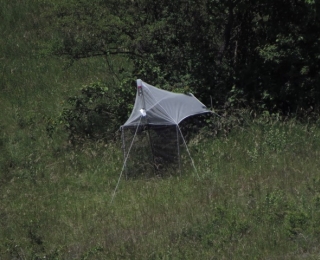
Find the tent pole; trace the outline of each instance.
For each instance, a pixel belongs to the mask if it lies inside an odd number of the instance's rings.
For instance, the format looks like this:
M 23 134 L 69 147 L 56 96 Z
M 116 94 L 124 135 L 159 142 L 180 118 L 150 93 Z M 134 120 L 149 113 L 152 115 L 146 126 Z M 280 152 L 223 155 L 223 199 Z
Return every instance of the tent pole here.
M 178 157 L 179 171 L 180 177 L 181 175 L 181 160 L 180 149 L 179 136 L 178 127 L 176 124 L 176 128 L 177 142 L 177 147 Z
M 150 145 L 152 154 L 152 158 L 153 164 L 154 175 L 156 175 L 156 169 L 157 171 L 156 166 L 155 160 L 154 149 L 153 144 L 149 129 L 149 124 L 147 127 L 147 132 Z
M 150 145 L 151 146 L 152 158 L 154 172 L 154 176 L 156 173 L 156 167 L 154 153 L 154 149 L 153 144 L 150 133 L 149 128 L 148 114 L 147 116 L 146 114 L 145 118 L 145 122 L 147 126 L 147 133 Z M 146 105 L 144 96 L 144 92 L 142 87 L 142 83 L 141 80 L 137 80 L 137 86 L 139 95 L 142 96 L 143 104 L 144 108 L 143 106 L 144 111 L 146 109 Z

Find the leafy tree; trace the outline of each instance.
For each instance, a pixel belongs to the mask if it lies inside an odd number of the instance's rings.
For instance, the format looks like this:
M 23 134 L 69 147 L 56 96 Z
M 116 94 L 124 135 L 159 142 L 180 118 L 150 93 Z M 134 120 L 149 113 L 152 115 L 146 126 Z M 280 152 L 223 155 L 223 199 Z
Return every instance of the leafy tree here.
M 319 36 L 315 33 L 319 28 L 320 24 L 316 14 L 315 4 L 310 1 L 268 1 L 268 4 L 260 5 L 260 21 L 263 25 L 259 26 L 260 30 L 258 36 L 262 41 L 256 49 L 258 53 L 258 60 L 261 67 L 257 72 L 260 80 L 260 99 L 268 99 L 269 103 L 269 109 L 284 109 L 288 112 L 294 112 L 299 108 L 306 108 L 316 105 L 319 95 L 317 84 L 319 81 L 319 57 Z
M 316 32 L 320 29 L 319 14 L 319 3 L 311 0 L 229 0 L 225 1 L 215 0 L 179 0 L 175 1 L 163 0 L 156 1 L 146 0 L 95 0 L 90 2 L 84 0 L 60 1 L 50 13 L 58 35 L 52 46 L 53 52 L 58 55 L 64 55 L 73 60 L 95 56 L 103 56 L 110 68 L 119 79 L 119 87 L 134 79 L 141 78 L 155 85 L 160 85 L 170 90 L 191 91 L 198 95 L 208 105 L 210 96 L 212 96 L 216 106 L 249 106 L 257 109 L 288 114 L 295 113 L 298 109 L 313 110 L 319 106 L 319 61 L 320 53 L 319 44 L 320 38 Z M 134 68 L 115 68 L 109 62 L 112 55 L 127 57 Z M 125 96 L 132 98 L 133 92 L 124 90 Z M 124 70 L 127 72 L 125 76 L 119 77 Z

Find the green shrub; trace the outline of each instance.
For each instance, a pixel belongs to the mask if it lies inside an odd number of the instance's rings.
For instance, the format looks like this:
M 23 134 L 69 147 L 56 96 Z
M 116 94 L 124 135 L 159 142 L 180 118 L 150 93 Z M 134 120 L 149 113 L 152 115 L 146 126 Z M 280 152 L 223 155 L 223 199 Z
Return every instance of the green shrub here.
M 118 88 L 108 86 L 108 84 L 100 82 L 96 82 L 81 88 L 81 94 L 67 99 L 67 105 L 60 116 L 60 121 L 68 132 L 70 141 L 75 144 L 84 142 L 86 140 L 101 140 L 108 141 L 116 139 L 119 132 L 119 128 L 125 121 L 132 106 L 133 102 L 127 102 L 127 100 L 133 97 L 133 91 L 125 91 L 121 86 Z M 50 130 L 50 126 L 46 128 Z

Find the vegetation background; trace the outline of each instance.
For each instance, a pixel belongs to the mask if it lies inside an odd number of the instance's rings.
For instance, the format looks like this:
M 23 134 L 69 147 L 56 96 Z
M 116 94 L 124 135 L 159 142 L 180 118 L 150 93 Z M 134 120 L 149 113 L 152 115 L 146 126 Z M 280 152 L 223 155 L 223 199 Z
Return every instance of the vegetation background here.
M 319 1 L 307 0 L 226 0 L 162 0 L 158 1 L 96 0 L 53 0 L 0 0 L 0 172 L 0 259 L 300 259 L 320 259 L 320 172 L 319 87 L 320 35 Z M 123 159 L 118 129 L 128 116 L 133 104 L 137 77 L 168 90 L 180 92 L 192 92 L 206 104 L 215 108 L 223 117 L 214 119 L 205 130 L 190 140 L 189 146 L 199 175 L 199 179 L 190 168 L 180 176 L 174 174 L 170 176 L 146 178 L 143 172 L 140 178 L 122 180 L 114 202 L 110 203 L 122 166 Z

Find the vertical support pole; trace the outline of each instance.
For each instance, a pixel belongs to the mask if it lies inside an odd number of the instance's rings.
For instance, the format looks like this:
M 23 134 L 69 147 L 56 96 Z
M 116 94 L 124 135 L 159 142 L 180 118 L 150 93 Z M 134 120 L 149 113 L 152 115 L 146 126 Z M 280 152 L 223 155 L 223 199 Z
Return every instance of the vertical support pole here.
M 179 171 L 180 177 L 181 175 L 181 160 L 180 151 L 180 147 L 179 136 L 178 125 L 176 125 L 176 129 L 177 143 L 177 149 L 178 157 Z
M 150 133 L 149 126 L 147 126 L 147 131 L 148 139 L 150 144 L 152 156 L 152 160 L 153 164 L 154 175 L 156 175 L 157 167 L 156 168 L 154 148 L 152 140 Z
M 155 176 L 156 171 L 156 167 L 154 153 L 154 149 L 153 144 L 150 133 L 149 126 L 148 118 L 148 114 L 146 114 L 146 116 L 144 118 L 144 126 L 148 127 L 146 129 L 150 146 L 151 147 L 152 157 L 154 173 Z M 138 94 L 140 98 L 141 96 L 143 103 L 143 107 L 142 109 L 146 110 L 146 105 L 144 96 L 144 92 L 142 86 L 142 80 L 140 79 L 137 80 L 137 84 Z

